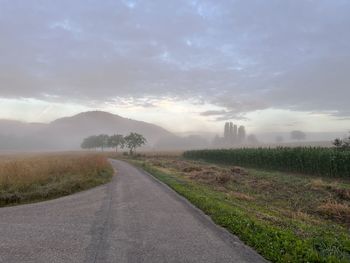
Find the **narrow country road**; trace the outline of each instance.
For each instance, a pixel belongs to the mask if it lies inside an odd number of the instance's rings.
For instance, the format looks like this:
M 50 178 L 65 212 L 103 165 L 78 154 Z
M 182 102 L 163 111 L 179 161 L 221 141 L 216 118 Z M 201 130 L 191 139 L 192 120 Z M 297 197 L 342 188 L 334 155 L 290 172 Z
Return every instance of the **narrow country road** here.
M 204 215 L 171 190 L 145 173 L 124 162 L 111 160 L 113 165 L 117 171 L 117 175 L 109 184 L 76 194 L 58 199 L 35 204 L 4 208 L 0 208 L 0 262 L 9 263 L 33 262 L 37 263 L 70 262 L 119 262 L 147 262 L 151 263 L 164 262 L 221 262 L 265 262 L 256 252 L 244 245 L 235 237 L 215 225 Z

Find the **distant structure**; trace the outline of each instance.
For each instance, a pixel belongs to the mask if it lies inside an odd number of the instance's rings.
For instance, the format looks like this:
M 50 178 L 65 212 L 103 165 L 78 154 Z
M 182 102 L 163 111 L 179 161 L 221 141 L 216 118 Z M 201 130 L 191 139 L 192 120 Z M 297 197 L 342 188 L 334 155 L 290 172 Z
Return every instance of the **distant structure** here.
M 224 139 L 227 140 L 228 140 L 228 139 L 230 136 L 230 123 L 228 122 L 226 122 L 224 128 Z
M 244 142 L 244 141 L 246 137 L 246 133 L 245 128 L 244 126 L 240 126 L 238 129 L 238 134 L 237 138 L 238 136 L 237 140 L 238 138 L 238 143 L 240 143 Z
M 235 142 L 237 138 L 238 134 L 238 130 L 237 125 L 234 125 L 233 128 L 233 135 L 234 141 L 232 142 Z
M 231 122 L 226 122 L 224 126 L 224 136 L 222 137 L 216 136 L 213 141 L 213 146 L 227 147 L 231 147 L 244 143 L 246 139 L 246 134 L 245 127 L 243 126 L 239 126 L 239 127 Z

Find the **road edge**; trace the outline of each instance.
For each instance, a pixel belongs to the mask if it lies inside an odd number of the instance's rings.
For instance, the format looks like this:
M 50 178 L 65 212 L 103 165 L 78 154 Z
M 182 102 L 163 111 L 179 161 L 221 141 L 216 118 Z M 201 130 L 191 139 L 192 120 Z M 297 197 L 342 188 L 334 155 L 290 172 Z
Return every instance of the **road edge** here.
M 253 248 L 247 245 L 234 234 L 225 228 L 215 223 L 210 216 L 206 214 L 192 203 L 188 199 L 181 195 L 172 188 L 154 176 L 137 165 L 124 159 L 116 159 L 125 162 L 137 169 L 141 173 L 149 177 L 153 181 L 163 188 L 166 192 L 173 196 L 178 201 L 185 205 L 186 209 L 194 216 L 203 224 L 208 227 L 211 231 L 215 232 L 225 243 L 230 245 L 238 250 L 247 258 L 252 262 L 260 261 L 261 262 L 270 262 L 261 255 Z

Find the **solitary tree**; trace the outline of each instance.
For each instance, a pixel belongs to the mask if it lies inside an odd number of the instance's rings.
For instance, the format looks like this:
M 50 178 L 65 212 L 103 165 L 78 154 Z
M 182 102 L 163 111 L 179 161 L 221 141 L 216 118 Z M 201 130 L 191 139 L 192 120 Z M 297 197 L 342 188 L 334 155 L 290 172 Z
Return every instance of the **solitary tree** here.
M 115 149 L 116 153 L 118 151 L 118 147 L 123 148 L 124 148 L 125 144 L 125 140 L 123 136 L 124 135 L 117 134 L 113 134 L 115 135 L 110 136 L 108 140 L 108 146 Z
M 141 146 L 145 144 L 146 144 L 147 141 L 145 137 L 140 134 L 136 133 L 131 133 L 123 139 L 125 139 L 125 144 L 129 150 L 131 155 L 136 151 L 136 148 Z
M 290 135 L 291 137 L 291 139 L 300 141 L 301 140 L 305 140 L 306 138 L 306 134 L 304 132 L 297 130 L 293 130 L 295 131 L 292 131 Z
M 337 138 L 333 141 L 333 145 L 337 148 L 341 148 L 343 144 L 343 141 L 341 139 Z

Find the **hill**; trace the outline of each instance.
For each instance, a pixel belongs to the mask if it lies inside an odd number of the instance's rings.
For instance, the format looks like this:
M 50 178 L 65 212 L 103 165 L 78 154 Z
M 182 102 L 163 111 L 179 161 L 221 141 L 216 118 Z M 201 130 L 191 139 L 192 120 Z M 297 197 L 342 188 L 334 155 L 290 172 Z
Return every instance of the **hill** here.
M 0 120 L 0 150 L 72 150 L 79 149 L 82 139 L 90 135 L 103 133 L 110 134 L 116 133 L 125 135 L 131 132 L 135 132 L 143 134 L 147 138 L 150 148 L 157 141 L 163 138 L 175 136 L 172 133 L 159 126 L 149 123 L 121 117 L 121 116 L 101 111 L 91 111 L 77 114 L 73 116 L 61 118 L 47 124 L 31 123 L 27 123 L 9 120 Z

